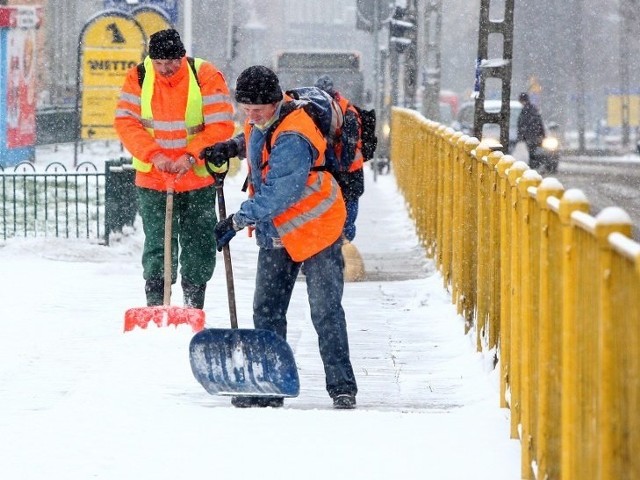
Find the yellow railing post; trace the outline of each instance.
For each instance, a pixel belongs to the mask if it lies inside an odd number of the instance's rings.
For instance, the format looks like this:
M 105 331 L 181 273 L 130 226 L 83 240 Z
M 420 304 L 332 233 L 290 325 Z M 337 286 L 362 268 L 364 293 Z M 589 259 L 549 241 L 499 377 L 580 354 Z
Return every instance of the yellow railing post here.
M 538 346 L 536 359 L 531 360 L 537 365 L 538 377 L 538 396 L 536 446 L 536 461 L 538 468 L 537 478 L 559 478 L 560 430 L 557 425 L 560 414 L 560 398 L 561 386 L 560 382 L 561 360 L 561 312 L 556 290 L 560 284 L 562 259 L 557 254 L 562 250 L 554 247 L 561 245 L 561 231 L 559 222 L 552 222 L 558 216 L 549 205 L 553 199 L 557 205 L 564 191 L 562 184 L 554 178 L 544 178 L 537 189 L 537 200 L 540 213 L 540 247 L 539 256 L 540 260 L 539 313 L 537 333 Z M 559 225 L 554 230 L 553 225 Z
M 463 205 L 460 196 L 462 191 L 463 171 L 464 160 L 467 153 L 465 145 L 470 138 L 469 136 L 459 137 L 456 142 L 450 144 L 451 152 L 451 166 L 452 174 L 451 193 L 452 215 L 450 220 L 451 236 L 451 253 L 452 275 L 451 283 L 452 289 L 452 298 L 456 305 L 458 314 L 463 314 L 464 288 L 462 282 L 461 264 L 460 259 L 462 255 L 463 242 L 462 238 L 463 220 Z
M 457 197 L 459 204 L 460 218 L 458 243 L 459 247 L 457 260 L 459 265 L 462 290 L 462 313 L 465 319 L 465 332 L 469 331 L 473 326 L 474 317 L 477 300 L 476 290 L 477 242 L 476 232 L 477 228 L 477 213 L 476 186 L 477 164 L 475 153 L 479 142 L 474 138 L 470 138 L 464 145 L 464 154 L 462 158 L 459 188 Z
M 562 387 L 561 408 L 561 479 L 577 479 L 579 470 L 578 444 L 581 440 L 579 425 L 579 409 L 577 404 L 579 392 L 578 385 L 578 331 L 576 307 L 577 297 L 576 279 L 578 274 L 576 245 L 571 218 L 573 212 L 581 212 L 588 213 L 590 208 L 588 201 L 580 190 L 570 189 L 563 194 L 560 202 L 559 215 L 563 232 L 563 262 L 562 275 L 565 280 L 563 287 L 562 344 L 562 355 L 561 382 Z
M 496 167 L 498 178 L 500 244 L 501 248 L 499 252 L 500 262 L 500 333 L 499 352 L 500 372 L 500 407 L 511 406 L 510 391 L 510 377 L 511 317 L 511 216 L 512 211 L 510 207 L 511 190 L 508 178 L 506 173 L 516 161 L 509 155 L 505 155 L 498 162 Z
M 440 247 L 441 245 L 441 256 L 442 272 L 445 288 L 451 287 L 452 297 L 452 301 L 456 301 L 457 292 L 453 275 L 452 250 L 453 239 L 452 224 L 455 215 L 453 200 L 454 196 L 455 166 L 455 151 L 447 140 L 446 127 L 440 126 L 437 131 L 438 138 L 441 145 L 441 160 L 443 164 L 442 175 L 442 203 L 441 208 L 442 213 L 440 226 L 442 233 Z
M 515 162 L 509 169 L 507 174 L 509 183 L 510 194 L 508 199 L 510 203 L 507 207 L 510 211 L 509 218 L 510 222 L 508 234 L 508 240 L 510 247 L 510 320 L 510 388 L 511 438 L 520 438 L 518 427 L 520 422 L 521 406 L 521 394 L 520 390 L 521 380 L 520 354 L 521 347 L 520 324 L 520 301 L 519 297 L 521 288 L 520 279 L 520 230 L 518 226 L 519 219 L 517 214 L 519 202 L 519 197 L 517 189 L 517 181 L 529 167 L 523 162 Z
M 490 167 L 487 158 L 491 151 L 488 145 L 481 143 L 475 148 L 476 168 L 477 172 L 476 176 L 477 220 L 476 245 L 477 267 L 475 275 L 477 287 L 476 330 L 476 347 L 478 351 L 482 351 L 483 337 L 488 336 L 489 294 L 492 286 L 490 282 L 490 266 L 489 207 L 489 197 Z
M 609 207 L 600 212 L 596 217 L 596 236 L 599 248 L 601 309 L 599 329 L 600 345 L 600 383 L 598 409 L 598 424 L 600 460 L 600 474 L 598 478 L 603 480 L 628 478 L 629 459 L 624 456 L 626 439 L 624 433 L 628 427 L 623 424 L 625 406 L 624 389 L 624 376 L 616 370 L 624 367 L 616 362 L 619 349 L 624 349 L 625 332 L 619 330 L 619 325 L 624 323 L 622 319 L 612 317 L 611 313 L 612 309 L 611 300 L 612 295 L 610 278 L 612 265 L 612 251 L 608 239 L 611 233 L 618 232 L 627 237 L 632 237 L 632 225 L 630 217 L 619 207 Z M 639 456 L 640 452 L 633 452 Z M 631 408 L 640 407 L 636 405 Z
M 533 384 L 536 380 L 531 355 L 534 345 L 534 341 L 532 333 L 534 322 L 533 314 L 534 308 L 534 281 L 531 270 L 527 271 L 532 265 L 533 260 L 532 245 L 534 234 L 531 219 L 534 214 L 533 209 L 534 202 L 530 199 L 529 187 L 535 187 L 541 182 L 542 178 L 535 170 L 527 170 L 519 178 L 517 182 L 518 196 L 517 217 L 517 228 L 519 229 L 520 273 L 519 317 L 515 324 L 520 340 L 520 404 L 520 422 L 522 453 L 521 475 L 523 479 L 532 479 L 532 470 L 531 463 L 533 455 L 534 442 L 533 433 L 534 432 L 532 410 L 534 402 L 533 396 L 534 392 Z
M 489 272 L 488 273 L 488 280 L 490 287 L 488 294 L 488 316 L 489 320 L 488 349 L 498 349 L 500 331 L 500 307 L 501 303 L 500 278 L 501 239 L 500 226 L 500 208 L 499 175 L 497 169 L 497 165 L 504 155 L 501 151 L 495 151 L 487 156 L 488 174 L 486 186 L 488 217 L 488 250 L 487 254 Z M 496 350 L 496 359 L 498 354 Z

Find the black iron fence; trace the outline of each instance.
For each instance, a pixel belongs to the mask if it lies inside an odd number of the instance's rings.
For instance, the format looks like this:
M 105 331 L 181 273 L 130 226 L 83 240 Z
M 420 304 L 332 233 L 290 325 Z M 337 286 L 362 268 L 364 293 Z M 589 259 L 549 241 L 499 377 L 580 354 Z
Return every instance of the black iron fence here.
M 134 173 L 130 166 L 130 159 L 122 159 L 105 161 L 105 170 L 101 172 L 92 162 L 82 162 L 71 172 L 61 162 L 53 162 L 41 171 L 37 171 L 34 165 L 28 162 L 23 162 L 10 169 L 0 168 L 0 234 L 4 240 L 15 237 L 53 237 L 98 239 L 108 245 L 110 233 L 121 231 L 125 225 L 133 225 L 137 211 L 134 182 Z

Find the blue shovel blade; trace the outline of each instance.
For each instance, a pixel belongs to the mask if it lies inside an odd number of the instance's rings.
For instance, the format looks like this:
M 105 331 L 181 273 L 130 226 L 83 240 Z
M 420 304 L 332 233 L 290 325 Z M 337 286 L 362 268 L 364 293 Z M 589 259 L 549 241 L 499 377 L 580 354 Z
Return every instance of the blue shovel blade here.
M 191 340 L 189 349 L 191 366 L 194 376 L 207 392 L 213 395 L 296 397 L 299 393 L 299 378 L 292 350 L 285 340 L 271 331 L 255 329 L 205 329 L 196 334 Z

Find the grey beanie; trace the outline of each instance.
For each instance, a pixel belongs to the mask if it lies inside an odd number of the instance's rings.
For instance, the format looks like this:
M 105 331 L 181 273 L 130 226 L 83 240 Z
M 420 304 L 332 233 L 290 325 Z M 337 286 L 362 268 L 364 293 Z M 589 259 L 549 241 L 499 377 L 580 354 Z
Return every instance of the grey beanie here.
M 335 93 L 333 79 L 329 75 L 325 74 L 319 77 L 316 82 L 314 86 L 320 89 L 333 96 Z

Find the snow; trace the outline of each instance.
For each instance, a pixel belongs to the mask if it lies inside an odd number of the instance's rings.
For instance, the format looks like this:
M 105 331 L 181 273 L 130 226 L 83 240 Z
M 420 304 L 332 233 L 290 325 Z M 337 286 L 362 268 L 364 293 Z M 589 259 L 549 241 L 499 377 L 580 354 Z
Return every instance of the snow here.
M 546 177 L 541 180 L 539 187 L 540 189 L 549 190 L 563 190 L 563 186 L 561 182 L 557 179 L 553 177 Z
M 571 189 L 566 190 L 563 195 L 563 199 L 568 201 L 572 203 L 583 203 L 587 204 L 588 200 L 586 196 L 582 190 L 574 188 L 569 188 Z
M 605 225 L 617 225 L 621 224 L 626 225 L 632 225 L 632 221 L 630 217 L 626 211 L 619 207 L 606 207 L 601 211 L 597 214 L 596 219 L 598 224 Z
M 188 478 L 245 479 L 469 479 L 513 480 L 520 477 L 520 443 L 509 438 L 509 411 L 499 408 L 498 368 L 492 369 L 494 352 L 476 352 L 474 331 L 464 335 L 464 324 L 431 261 L 426 260 L 392 175 L 376 177 L 366 168 L 366 192 L 362 199 L 356 242 L 367 267 L 367 281 L 345 285 L 344 303 L 349 329 L 352 360 L 359 385 L 357 410 L 334 411 L 326 393 L 315 333 L 310 322 L 304 282 L 296 284 L 289 312 L 289 342 L 295 354 L 301 381 L 301 394 L 280 409 L 234 409 L 226 397 L 211 396 L 192 378 L 187 347 L 193 334 L 187 326 L 140 329 L 122 333 L 125 309 L 145 305 L 140 261 L 142 236 L 139 226 L 113 238 L 110 248 L 78 240 L 16 238 L 0 244 L 0 316 L 3 326 L 0 338 L 0 478 L 28 480 L 45 478 L 86 479 L 165 479 Z M 240 232 L 231 244 L 240 327 L 251 327 L 251 305 L 257 251 L 253 241 Z M 209 286 L 205 308 L 208 327 L 229 328 L 222 256 Z M 233 212 L 244 196 L 240 191 L 243 173 L 228 178 L 225 190 L 228 213 Z M 79 160 L 93 159 L 96 163 L 120 155 L 120 151 L 94 145 L 84 149 Z M 40 149 L 37 168 L 55 160 L 69 164 L 69 149 Z M 181 304 L 181 292 L 176 284 L 172 304 Z

